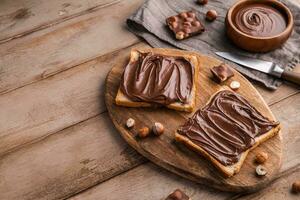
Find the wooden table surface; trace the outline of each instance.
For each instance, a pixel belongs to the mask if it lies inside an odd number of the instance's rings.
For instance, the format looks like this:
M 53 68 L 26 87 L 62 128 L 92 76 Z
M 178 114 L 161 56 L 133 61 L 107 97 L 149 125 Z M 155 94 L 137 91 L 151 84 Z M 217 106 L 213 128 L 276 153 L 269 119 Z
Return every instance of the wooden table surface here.
M 293 181 L 300 178 L 300 88 L 286 82 L 276 91 L 270 91 L 255 83 L 253 83 L 269 105 L 274 114 L 283 126 L 283 164 L 276 180 L 265 189 L 251 195 L 222 192 L 188 181 L 152 164 L 127 145 L 115 129 L 108 116 L 104 101 L 104 80 L 112 65 L 127 56 L 131 47 L 146 46 L 144 42 L 126 29 L 125 19 L 142 4 L 143 0 L 91 0 L 87 1 L 65 0 L 17 0 L 13 1 L 3 0 L 0 4 L 0 200 L 17 199 L 109 199 L 152 200 L 163 199 L 170 192 L 177 188 L 183 189 L 194 199 L 279 199 L 299 199 L 299 195 L 291 194 L 290 188 Z

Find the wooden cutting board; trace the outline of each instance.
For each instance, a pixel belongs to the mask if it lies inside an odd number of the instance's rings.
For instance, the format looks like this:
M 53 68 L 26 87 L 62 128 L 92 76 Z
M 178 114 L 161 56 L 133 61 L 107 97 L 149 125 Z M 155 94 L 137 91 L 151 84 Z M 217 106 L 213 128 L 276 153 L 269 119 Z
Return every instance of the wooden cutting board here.
M 189 113 L 176 111 L 165 108 L 132 108 L 117 106 L 114 100 L 119 87 L 120 81 L 124 68 L 128 62 L 130 52 L 128 52 L 128 58 L 115 65 L 109 73 L 106 80 L 106 87 L 105 100 L 110 117 L 118 131 L 127 142 L 142 155 L 158 165 L 172 172 L 189 179 L 224 191 L 245 192 L 251 192 L 267 186 L 270 181 L 275 177 L 281 165 L 282 145 L 280 133 L 259 146 L 249 153 L 239 173 L 229 178 L 223 177 L 213 165 L 204 158 L 174 141 L 174 134 L 176 129 L 185 122 L 188 117 L 192 116 L 193 113 Z M 196 109 L 201 108 L 215 92 L 226 85 L 229 86 L 231 80 L 235 80 L 240 81 L 241 87 L 237 92 L 241 94 L 262 113 L 271 119 L 275 119 L 267 104 L 266 104 L 261 96 L 248 80 L 235 70 L 232 78 L 221 85 L 214 82 L 211 75 L 210 68 L 222 62 L 214 58 L 203 55 L 199 55 L 201 63 L 198 92 L 196 102 Z M 160 122 L 164 124 L 165 128 L 165 133 L 159 137 L 152 136 L 142 139 L 137 137 L 137 130 L 144 126 L 151 127 L 155 122 Z M 256 177 L 255 172 L 256 165 L 254 162 L 254 157 L 257 151 L 264 151 L 268 153 L 269 157 L 265 165 L 268 171 L 267 175 L 263 177 Z M 134 129 L 128 130 L 125 125 L 128 118 L 133 118 L 136 122 Z

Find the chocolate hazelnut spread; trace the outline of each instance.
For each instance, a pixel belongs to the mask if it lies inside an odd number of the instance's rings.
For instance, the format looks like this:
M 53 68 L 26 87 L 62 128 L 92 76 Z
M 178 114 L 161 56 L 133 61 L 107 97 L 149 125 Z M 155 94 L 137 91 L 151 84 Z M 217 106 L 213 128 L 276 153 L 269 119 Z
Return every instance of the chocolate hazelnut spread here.
M 175 102 L 188 103 L 193 85 L 194 68 L 190 62 L 183 57 L 167 57 L 162 55 L 158 55 L 150 53 L 140 53 L 139 59 L 136 61 L 127 65 L 122 78 L 120 90 L 133 101 L 142 101 L 167 105 Z
M 266 118 L 258 111 L 245 99 L 240 95 L 234 92 L 228 90 L 224 90 L 217 93 L 207 105 L 202 109 L 197 111 L 178 131 L 178 133 L 187 137 L 197 145 L 198 145 L 225 166 L 234 164 L 238 161 L 242 153 L 246 150 L 252 147 L 255 142 L 255 138 L 266 133 L 278 125 L 280 123 L 271 121 Z
M 267 37 L 274 36 L 279 34 L 285 30 L 287 25 L 286 20 L 284 16 L 280 11 L 273 7 L 263 4 L 256 3 L 258 4 L 250 4 L 246 6 L 240 8 L 237 12 L 233 20 L 236 27 L 241 31 L 249 35 L 257 37 Z

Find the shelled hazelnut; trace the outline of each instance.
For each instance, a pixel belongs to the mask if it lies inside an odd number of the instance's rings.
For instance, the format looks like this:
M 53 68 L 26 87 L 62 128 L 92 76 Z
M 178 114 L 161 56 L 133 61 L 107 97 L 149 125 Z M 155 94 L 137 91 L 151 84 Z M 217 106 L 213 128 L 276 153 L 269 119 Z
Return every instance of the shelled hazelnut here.
M 265 163 L 268 158 L 268 154 L 264 152 L 260 152 L 256 154 L 255 158 L 255 162 L 259 164 L 261 164 Z
M 131 118 L 129 118 L 126 122 L 127 129 L 128 127 L 129 129 L 133 127 L 135 124 L 135 120 Z
M 144 138 L 148 136 L 150 132 L 150 131 L 148 127 L 144 127 L 138 130 L 138 134 L 140 138 Z
M 177 32 L 176 35 L 176 39 L 180 40 L 184 39 L 184 32 L 180 31 L 181 32 Z
M 233 90 L 238 90 L 240 87 L 240 83 L 237 81 L 232 81 L 230 84 L 230 88 Z
M 261 165 L 258 165 L 256 168 L 256 174 L 259 176 L 265 176 L 267 173 L 267 169 Z

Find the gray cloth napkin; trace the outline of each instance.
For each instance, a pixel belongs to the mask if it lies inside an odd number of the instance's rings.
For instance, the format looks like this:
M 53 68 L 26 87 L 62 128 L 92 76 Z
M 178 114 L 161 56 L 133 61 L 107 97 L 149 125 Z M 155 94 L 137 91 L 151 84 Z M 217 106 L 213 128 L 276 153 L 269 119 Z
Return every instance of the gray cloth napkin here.
M 284 68 L 290 70 L 297 64 L 300 63 L 300 7 L 294 3 L 287 0 L 281 1 L 290 8 L 294 16 L 295 26 L 292 35 L 282 47 L 271 52 L 262 54 L 246 52 L 235 46 L 232 43 L 227 37 L 225 31 L 225 26 L 224 22 L 227 11 L 236 0 L 228 0 L 224 1 L 218 0 L 210 0 L 208 4 L 204 6 L 196 4 L 195 0 L 147 0 L 134 14 L 127 19 L 127 24 L 130 31 L 146 40 L 152 47 L 172 48 L 176 47 L 182 49 L 195 51 L 215 57 L 228 63 L 246 76 L 252 79 L 262 83 L 268 88 L 275 89 L 282 83 L 282 81 L 260 72 L 242 67 L 231 62 L 225 61 L 221 58 L 216 56 L 213 52 L 218 51 L 237 52 L 252 57 L 275 62 Z M 207 30 L 203 33 L 181 41 L 176 40 L 173 34 L 166 25 L 165 21 L 167 17 L 177 14 L 180 12 L 191 10 L 196 11 L 198 17 L 203 23 L 206 29 Z M 211 9 L 215 9 L 218 13 L 218 18 L 213 22 L 206 22 L 205 17 L 205 13 Z

